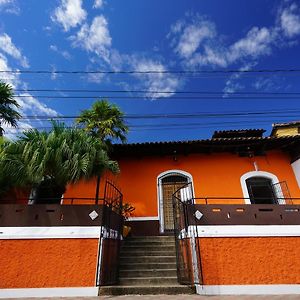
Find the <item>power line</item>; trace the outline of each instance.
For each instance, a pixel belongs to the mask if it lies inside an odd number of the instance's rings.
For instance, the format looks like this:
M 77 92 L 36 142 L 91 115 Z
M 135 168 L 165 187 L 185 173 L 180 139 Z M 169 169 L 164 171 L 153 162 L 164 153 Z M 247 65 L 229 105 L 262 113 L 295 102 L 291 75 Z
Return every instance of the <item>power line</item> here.
M 296 114 L 300 113 L 300 110 L 294 109 L 290 109 L 286 110 L 281 109 L 281 110 L 262 111 L 250 112 L 228 112 L 214 113 L 210 112 L 206 113 L 184 113 L 162 114 L 125 114 L 123 119 L 174 119 L 174 118 L 178 119 L 206 117 L 228 117 L 257 116 L 264 115 L 262 116 L 271 115 L 276 115 L 278 118 L 278 114 L 287 113 Z M 75 119 L 79 117 L 79 115 L 70 115 L 56 116 L 38 115 L 36 116 L 27 116 L 20 118 L 23 120 L 44 120 L 55 119 L 59 120 L 64 119 Z
M 269 99 L 273 100 L 278 99 L 300 99 L 300 94 L 294 95 L 287 97 L 287 95 L 261 96 L 263 97 L 255 96 L 233 96 L 230 94 L 224 94 L 226 95 L 212 96 L 190 96 L 168 97 L 162 97 L 157 96 L 153 97 L 149 96 L 118 96 L 102 95 L 80 96 L 60 96 L 38 95 L 15 95 L 14 98 L 30 98 L 34 97 L 42 99 L 92 99 L 121 99 L 142 99 L 146 98 L 153 99 L 176 100 L 207 100 L 211 99 L 216 100 L 220 99 L 224 100 L 229 99 L 229 100 L 234 99 L 248 99 L 252 100 Z
M 55 70 L 57 71 L 49 70 L 0 70 L 0 73 L 27 74 L 216 74 L 221 73 L 219 74 L 228 73 L 296 73 L 300 72 L 300 69 L 290 68 L 292 69 L 267 69 L 245 70 L 234 69 L 216 70 L 147 70 L 143 71 L 133 70 L 121 70 L 117 71 L 109 70 L 111 71 L 97 70 L 88 71 L 78 70 Z
M 258 92 L 254 91 L 244 92 L 234 92 L 228 93 L 221 91 L 222 92 L 208 91 L 170 91 L 148 90 L 101 90 L 79 89 L 17 89 L 13 91 L 20 92 L 51 92 L 60 93 L 58 92 L 77 93 L 81 92 L 90 93 L 127 93 L 162 94 L 195 94 L 222 95 L 226 94 L 231 95 L 284 95 L 300 95 L 300 92 Z M 21 96 L 23 95 L 18 95 Z
M 220 126 L 224 127 L 233 126 L 231 127 L 238 126 L 244 126 L 249 124 L 249 121 L 227 121 L 229 122 L 224 121 L 226 122 L 196 123 L 174 124 L 153 124 L 135 125 L 129 126 L 130 130 L 136 131 L 149 130 L 181 130 L 188 129 L 207 128 L 211 128 L 211 126 Z M 8 131 L 6 130 L 12 131 L 29 130 L 29 128 L 27 127 L 19 127 L 17 128 L 8 128 L 4 130 Z M 41 127 L 35 127 L 32 129 L 45 130 L 49 130 L 53 128 L 49 126 L 43 126 Z M 255 125 L 262 124 L 269 124 L 269 120 L 262 120 L 255 122 Z M 69 126 L 65 127 L 68 128 L 73 128 L 75 127 Z

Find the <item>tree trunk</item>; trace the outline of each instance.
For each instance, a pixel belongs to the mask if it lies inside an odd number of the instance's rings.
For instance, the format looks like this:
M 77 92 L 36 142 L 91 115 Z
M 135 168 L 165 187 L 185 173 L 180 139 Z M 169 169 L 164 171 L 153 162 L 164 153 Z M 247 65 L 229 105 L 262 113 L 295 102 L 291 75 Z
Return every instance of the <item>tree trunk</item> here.
M 97 175 L 96 191 L 95 200 L 95 204 L 98 204 L 99 200 L 99 194 L 100 186 L 100 182 L 101 176 L 99 175 Z

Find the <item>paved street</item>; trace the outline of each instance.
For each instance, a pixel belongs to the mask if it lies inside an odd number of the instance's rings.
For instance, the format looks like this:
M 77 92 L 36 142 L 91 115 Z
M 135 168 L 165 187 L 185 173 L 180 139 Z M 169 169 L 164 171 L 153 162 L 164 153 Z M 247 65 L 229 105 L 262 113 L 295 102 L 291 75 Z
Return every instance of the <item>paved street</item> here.
M 211 296 L 189 295 L 128 295 L 124 296 L 111 296 L 89 297 L 84 297 L 62 298 L 25 298 L 27 299 L 38 300 L 36 299 L 43 300 L 98 300 L 103 299 L 108 300 L 112 299 L 113 300 L 152 300 L 156 299 L 171 300 L 182 300 L 186 299 L 193 300 L 233 300 L 255 300 L 253 299 L 262 300 L 280 300 L 278 299 L 291 300 L 300 299 L 300 295 L 282 295 L 272 296 L 268 295 L 264 296 Z

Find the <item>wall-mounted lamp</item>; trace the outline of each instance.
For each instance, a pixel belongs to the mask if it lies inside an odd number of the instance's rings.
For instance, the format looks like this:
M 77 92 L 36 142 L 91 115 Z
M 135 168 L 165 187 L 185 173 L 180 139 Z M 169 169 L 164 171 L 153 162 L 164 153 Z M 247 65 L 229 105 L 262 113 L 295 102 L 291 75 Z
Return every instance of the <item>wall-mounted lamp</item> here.
M 177 162 L 178 158 L 177 157 L 177 152 L 175 149 L 173 152 L 173 161 Z

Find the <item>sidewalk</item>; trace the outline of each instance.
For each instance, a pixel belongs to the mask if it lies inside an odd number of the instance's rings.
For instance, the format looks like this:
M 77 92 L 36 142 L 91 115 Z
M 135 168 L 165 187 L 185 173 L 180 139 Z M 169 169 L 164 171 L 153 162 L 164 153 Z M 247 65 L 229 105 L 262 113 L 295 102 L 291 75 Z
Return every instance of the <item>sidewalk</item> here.
M 192 300 L 257 300 L 284 300 L 300 300 L 300 295 L 263 295 L 253 296 L 255 295 L 247 296 L 249 295 L 241 296 L 211 296 L 189 295 L 127 295 L 123 296 L 110 296 L 88 297 L 61 298 L 25 298 L 23 299 L 40 300 L 98 300 L 102 299 L 107 300 L 113 299 L 112 300 L 159 300 L 159 299 L 166 300 L 183 300 L 187 299 Z

